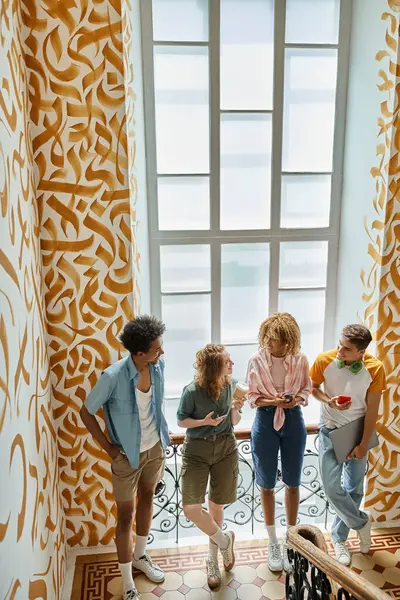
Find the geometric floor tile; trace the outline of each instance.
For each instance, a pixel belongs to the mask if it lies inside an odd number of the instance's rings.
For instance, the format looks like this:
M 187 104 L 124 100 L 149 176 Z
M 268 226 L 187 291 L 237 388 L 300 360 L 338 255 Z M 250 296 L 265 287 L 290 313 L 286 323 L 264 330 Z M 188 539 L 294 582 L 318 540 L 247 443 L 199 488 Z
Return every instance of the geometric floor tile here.
M 396 528 L 391 529 L 376 529 L 372 530 L 372 546 L 370 552 L 366 555 L 359 553 L 359 543 L 356 534 L 353 534 L 348 541 L 348 545 L 352 556 L 351 568 L 362 577 L 384 590 L 387 594 L 393 598 L 400 599 L 400 530 Z M 328 542 L 329 548 L 333 555 L 332 545 Z
M 208 552 L 208 546 L 182 547 L 164 550 L 150 550 L 151 557 L 165 572 L 165 581 L 159 585 L 148 581 L 140 572 L 134 572 L 134 578 L 142 600 L 233 600 L 285 600 L 285 578 L 283 574 L 271 572 L 267 566 L 266 542 L 261 539 L 251 542 L 239 542 L 235 543 L 236 557 L 235 567 L 231 573 L 224 573 L 221 564 L 222 584 L 219 590 L 210 591 L 206 582 L 205 563 Z M 348 544 L 352 557 L 351 568 L 369 581 L 380 587 L 393 598 L 400 598 L 400 531 L 393 529 L 388 530 L 373 530 L 373 543 L 368 555 L 360 555 L 357 536 L 349 537 Z M 122 585 L 116 553 L 105 554 L 83 555 L 77 557 L 71 600 L 122 600 Z M 333 553 L 332 545 L 328 540 L 328 550 Z

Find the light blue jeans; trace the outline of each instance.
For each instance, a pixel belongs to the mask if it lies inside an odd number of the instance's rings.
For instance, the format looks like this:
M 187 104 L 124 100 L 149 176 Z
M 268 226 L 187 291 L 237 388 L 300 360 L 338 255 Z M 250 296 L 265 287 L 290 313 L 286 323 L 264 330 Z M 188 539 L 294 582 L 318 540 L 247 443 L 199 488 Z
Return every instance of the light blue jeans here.
M 329 429 L 321 427 L 319 435 L 319 462 L 320 472 L 325 493 L 336 514 L 333 523 L 331 533 L 333 542 L 343 542 L 347 540 L 350 529 L 359 530 L 368 522 L 368 515 L 359 509 L 363 496 L 363 487 L 367 462 L 367 456 L 360 460 L 352 459 L 341 465 L 338 464 L 329 434 Z

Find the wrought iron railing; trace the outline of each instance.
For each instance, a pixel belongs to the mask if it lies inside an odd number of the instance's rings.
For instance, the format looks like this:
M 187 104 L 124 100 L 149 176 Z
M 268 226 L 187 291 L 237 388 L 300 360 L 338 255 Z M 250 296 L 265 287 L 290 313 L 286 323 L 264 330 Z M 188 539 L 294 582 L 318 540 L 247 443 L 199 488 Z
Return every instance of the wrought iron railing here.
M 153 522 L 149 541 L 173 538 L 177 542 L 184 537 L 188 537 L 197 533 L 192 523 L 186 519 L 183 512 L 180 485 L 180 474 L 182 450 L 185 435 L 173 434 L 171 446 L 167 449 L 165 474 L 159 490 L 155 497 Z M 238 441 L 239 459 L 239 475 L 237 501 L 225 507 L 225 526 L 235 529 L 246 527 L 246 533 L 253 534 L 258 529 L 263 530 L 263 519 L 259 489 L 255 480 L 255 473 L 252 460 L 250 430 L 239 430 L 235 432 Z M 318 466 L 318 451 L 316 445 L 318 425 L 307 425 L 308 441 L 305 451 L 302 478 L 300 489 L 300 503 L 299 518 L 301 522 L 318 523 L 326 527 L 332 513 L 322 487 Z M 279 469 L 276 490 L 276 517 L 279 524 L 284 525 L 286 521 L 282 491 L 284 487 Z
M 288 557 L 292 569 L 286 573 L 286 600 L 303 600 L 307 599 L 314 600 L 388 600 L 389 596 L 372 583 L 362 578 L 358 574 L 334 560 L 327 552 L 327 546 L 323 535 L 317 527 L 310 525 L 301 525 L 289 530 L 288 539 L 290 546 Z

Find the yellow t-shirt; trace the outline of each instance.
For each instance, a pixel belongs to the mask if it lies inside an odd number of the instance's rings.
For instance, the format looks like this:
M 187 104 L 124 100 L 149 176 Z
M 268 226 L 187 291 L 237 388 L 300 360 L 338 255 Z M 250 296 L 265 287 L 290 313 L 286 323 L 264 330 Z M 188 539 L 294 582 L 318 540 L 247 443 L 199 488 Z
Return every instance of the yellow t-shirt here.
M 358 374 L 353 374 L 347 367 L 339 368 L 336 359 L 338 350 L 334 349 L 318 355 L 310 370 L 311 380 L 319 385 L 323 384 L 325 393 L 330 397 L 343 395 L 352 397 L 352 403 L 349 409 L 342 411 L 329 407 L 326 403 L 321 403 L 321 423 L 329 428 L 339 427 L 365 415 L 367 407 L 366 398 L 368 392 L 383 392 L 386 387 L 386 379 L 383 364 L 372 355 L 365 353 L 363 363 L 363 368 Z

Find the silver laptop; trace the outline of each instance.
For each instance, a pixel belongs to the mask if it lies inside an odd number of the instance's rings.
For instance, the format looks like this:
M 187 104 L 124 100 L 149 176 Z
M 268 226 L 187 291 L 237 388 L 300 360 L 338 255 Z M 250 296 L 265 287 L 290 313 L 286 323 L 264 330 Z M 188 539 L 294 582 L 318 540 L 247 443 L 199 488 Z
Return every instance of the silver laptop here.
M 347 459 L 347 457 L 356 446 L 360 444 L 363 435 L 364 421 L 365 417 L 361 417 L 344 425 L 334 430 L 329 433 L 335 454 L 339 464 L 343 464 Z M 368 450 L 379 445 L 378 437 L 375 430 L 372 435 L 368 446 Z

